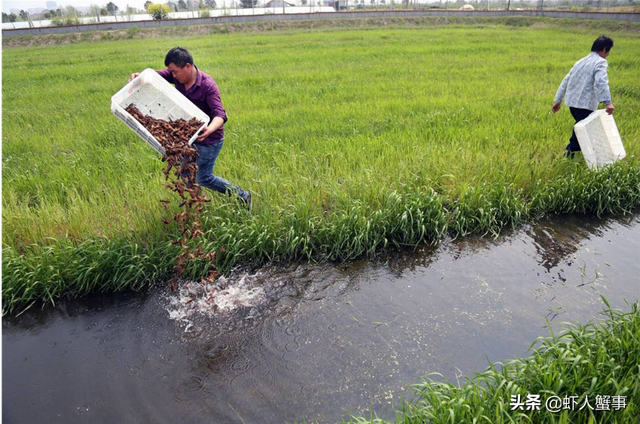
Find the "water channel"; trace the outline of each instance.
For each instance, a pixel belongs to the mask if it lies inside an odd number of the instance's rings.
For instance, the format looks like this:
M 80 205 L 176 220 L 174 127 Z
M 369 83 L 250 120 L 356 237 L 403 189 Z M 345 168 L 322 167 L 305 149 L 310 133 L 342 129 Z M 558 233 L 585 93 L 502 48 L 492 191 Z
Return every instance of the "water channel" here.
M 2 341 L 3 358 L 2 415 L 4 423 L 150 423 L 276 423 L 300 421 L 333 422 L 348 418 L 348 413 L 389 416 L 402 397 L 411 398 L 411 385 L 430 372 L 439 372 L 452 382 L 485 369 L 488 363 L 525 355 L 533 339 L 548 335 L 547 320 L 557 329 L 566 321 L 595 319 L 603 307 L 602 294 L 615 306 L 626 310 L 625 302 L 640 300 L 640 213 L 619 218 L 592 219 L 564 216 L 522 227 L 496 239 L 472 237 L 445 241 L 437 247 L 390 253 L 378 259 L 339 264 L 272 266 L 253 272 L 235 271 L 217 292 L 204 292 L 194 285 L 172 294 L 163 283 L 142 293 L 91 296 L 85 299 L 58 302 L 57 306 L 31 310 L 17 318 L 4 318 Z

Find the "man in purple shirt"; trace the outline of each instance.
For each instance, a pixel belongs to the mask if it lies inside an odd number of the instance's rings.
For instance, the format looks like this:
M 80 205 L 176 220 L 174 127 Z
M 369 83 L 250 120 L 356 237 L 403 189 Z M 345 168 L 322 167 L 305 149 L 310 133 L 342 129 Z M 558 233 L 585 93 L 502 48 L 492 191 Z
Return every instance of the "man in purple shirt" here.
M 184 48 L 174 47 L 167 54 L 164 61 L 166 68 L 157 73 L 170 83 L 175 84 L 176 89 L 186 97 L 211 118 L 209 125 L 198 137 L 194 144 L 198 152 L 196 180 L 198 184 L 213 190 L 230 195 L 235 192 L 242 200 L 246 206 L 250 210 L 252 206 L 252 196 L 250 192 L 246 191 L 222 178 L 213 175 L 213 168 L 224 142 L 224 124 L 227 120 L 227 116 L 221 101 L 219 92 L 216 82 L 208 75 L 200 70 L 194 65 L 192 55 Z M 139 73 L 135 73 L 130 76 L 129 81 L 137 77 Z

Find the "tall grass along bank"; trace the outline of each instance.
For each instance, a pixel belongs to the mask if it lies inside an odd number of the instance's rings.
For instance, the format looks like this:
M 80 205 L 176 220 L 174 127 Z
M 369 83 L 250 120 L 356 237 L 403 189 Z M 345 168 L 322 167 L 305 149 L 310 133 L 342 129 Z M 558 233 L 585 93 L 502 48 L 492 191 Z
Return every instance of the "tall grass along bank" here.
M 503 228 L 544 215 L 569 212 L 588 214 L 626 213 L 640 205 L 640 122 L 637 112 L 640 108 L 640 42 L 636 33 L 600 22 L 596 31 L 577 22 L 545 20 L 541 27 L 494 24 L 448 27 L 380 28 L 373 26 L 352 30 L 244 32 L 156 38 L 152 44 L 140 39 L 88 41 L 45 47 L 12 47 L 3 49 L 3 313 L 15 313 L 38 300 L 54 301 L 61 295 L 128 289 L 167 279 L 176 253 L 170 242 L 178 229 L 161 223 L 168 213 L 159 206 L 166 197 L 161 162 L 153 151 L 110 113 L 110 96 L 124 85 L 130 73 L 149 67 L 160 68 L 166 51 L 178 44 L 190 49 L 198 66 L 217 80 L 228 115 L 225 144 L 214 172 L 255 192 L 253 213 L 240 209 L 234 200 L 215 195 L 202 216 L 207 249 L 217 250 L 217 268 L 224 272 L 236 264 L 299 259 L 342 260 L 375 253 L 387 247 L 437 242 L 445 235 L 496 234 Z M 616 120 L 628 154 L 626 159 L 597 173 L 587 170 L 581 157 L 568 161 L 561 156 L 573 123 L 567 108 L 552 116 L 550 109 L 557 86 L 574 62 L 588 52 L 592 40 L 603 31 L 616 40 L 608 61 Z M 194 279 L 204 274 L 209 265 L 195 260 L 185 272 Z
M 606 318 L 603 323 L 571 324 L 562 333 L 538 340 L 537 345 L 529 357 L 495 364 L 460 385 L 449 383 L 434 374 L 415 386 L 415 396 L 411 401 L 403 402 L 393 421 L 353 416 L 349 423 L 354 424 L 395 422 L 441 424 L 462 423 L 486 423 L 499 424 L 510 423 L 563 424 L 602 423 L 633 424 L 640 421 L 640 314 L 637 301 L 628 312 L 607 308 L 604 312 Z M 561 400 L 560 407 L 554 407 L 557 398 Z

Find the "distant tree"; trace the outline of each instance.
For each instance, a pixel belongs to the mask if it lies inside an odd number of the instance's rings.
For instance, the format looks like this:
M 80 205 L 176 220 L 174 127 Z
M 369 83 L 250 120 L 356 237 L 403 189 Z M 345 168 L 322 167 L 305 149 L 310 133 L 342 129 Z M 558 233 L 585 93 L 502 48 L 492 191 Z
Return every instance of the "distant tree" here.
M 187 5 L 185 1 L 183 0 L 179 0 L 178 3 L 178 9 L 181 11 L 187 10 Z
M 151 1 L 147 0 L 144 4 L 144 9 L 147 10 L 149 5 L 154 4 Z
M 91 15 L 95 16 L 98 21 L 99 24 L 100 22 L 100 11 L 101 7 L 96 4 L 91 4 L 93 5 L 89 6 L 89 11 L 91 14 Z
M 240 0 L 240 4 L 242 8 L 251 8 L 256 6 L 257 4 L 257 0 Z
M 159 20 L 168 19 L 169 15 L 172 11 L 168 4 L 158 4 L 152 3 L 147 6 L 147 12 L 151 15 L 154 20 Z
M 137 9 L 133 7 L 131 7 L 127 4 L 125 9 L 123 13 L 128 21 L 131 21 L 132 16 L 137 13 Z
M 178 12 L 178 7 L 176 3 L 169 1 L 167 4 L 173 13 L 174 12 Z
M 214 0 L 212 6 L 208 1 L 206 2 L 202 0 L 200 0 L 198 7 L 199 12 L 198 13 L 200 18 L 208 18 L 211 16 L 210 9 L 214 9 L 216 5 Z
M 116 14 L 118 10 L 118 6 L 113 3 L 114 2 L 109 2 L 106 6 L 107 11 L 111 14 L 114 15 Z
M 307 4 L 307 0 L 300 0 L 300 2 L 302 6 L 306 6 Z
M 20 18 L 25 21 L 28 22 L 29 27 L 32 28 L 34 27 L 30 14 L 26 11 L 22 10 L 20 12 Z
M 217 6 L 217 4 L 215 0 L 204 0 L 204 5 L 211 9 L 215 9 Z
M 7 23 L 10 22 L 9 19 L 9 15 L 6 13 L 2 12 L 2 21 L 3 23 Z
M 104 7 L 103 6 L 100 10 L 100 15 L 103 16 L 108 16 L 109 14 L 108 10 Z
M 75 7 L 71 6 L 65 6 L 63 13 L 64 16 L 67 17 L 73 17 L 77 18 L 78 15 L 81 15 Z

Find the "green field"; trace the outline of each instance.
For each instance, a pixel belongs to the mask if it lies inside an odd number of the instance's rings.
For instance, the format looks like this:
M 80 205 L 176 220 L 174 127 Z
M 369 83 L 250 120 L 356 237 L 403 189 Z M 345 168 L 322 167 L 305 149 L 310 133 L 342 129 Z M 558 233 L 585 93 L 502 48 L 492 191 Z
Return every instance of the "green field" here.
M 543 215 L 568 212 L 591 214 L 622 213 L 640 205 L 640 79 L 640 25 L 597 22 L 590 28 L 577 21 L 520 19 L 462 22 L 455 25 L 359 25 L 355 28 L 323 28 L 162 36 L 149 40 L 129 31 L 130 39 L 83 41 L 59 45 L 3 48 L 3 187 L 3 313 L 14 313 L 40 299 L 54 301 L 58 296 L 136 288 L 168 279 L 177 250 L 169 243 L 174 234 L 161 221 L 166 215 L 158 201 L 172 197 L 164 187 L 163 164 L 156 153 L 110 113 L 110 97 L 126 83 L 129 74 L 149 67 L 161 69 L 166 51 L 176 45 L 189 48 L 198 66 L 217 80 L 228 115 L 225 143 L 215 173 L 255 193 L 253 214 L 240 209 L 235 201 L 214 193 L 204 216 L 208 248 L 218 250 L 218 269 L 225 271 L 235 264 L 297 259 L 342 260 L 375 253 L 386 247 L 436 242 L 446 235 L 495 234 L 503 227 Z M 609 59 L 609 76 L 617 123 L 629 157 L 599 173 L 587 171 L 581 156 L 572 161 L 561 157 L 573 124 L 567 107 L 555 116 L 549 112 L 557 86 L 576 60 L 588 54 L 592 41 L 604 31 L 616 41 Z M 194 263 L 187 274 L 193 278 L 204 273 L 208 264 Z

